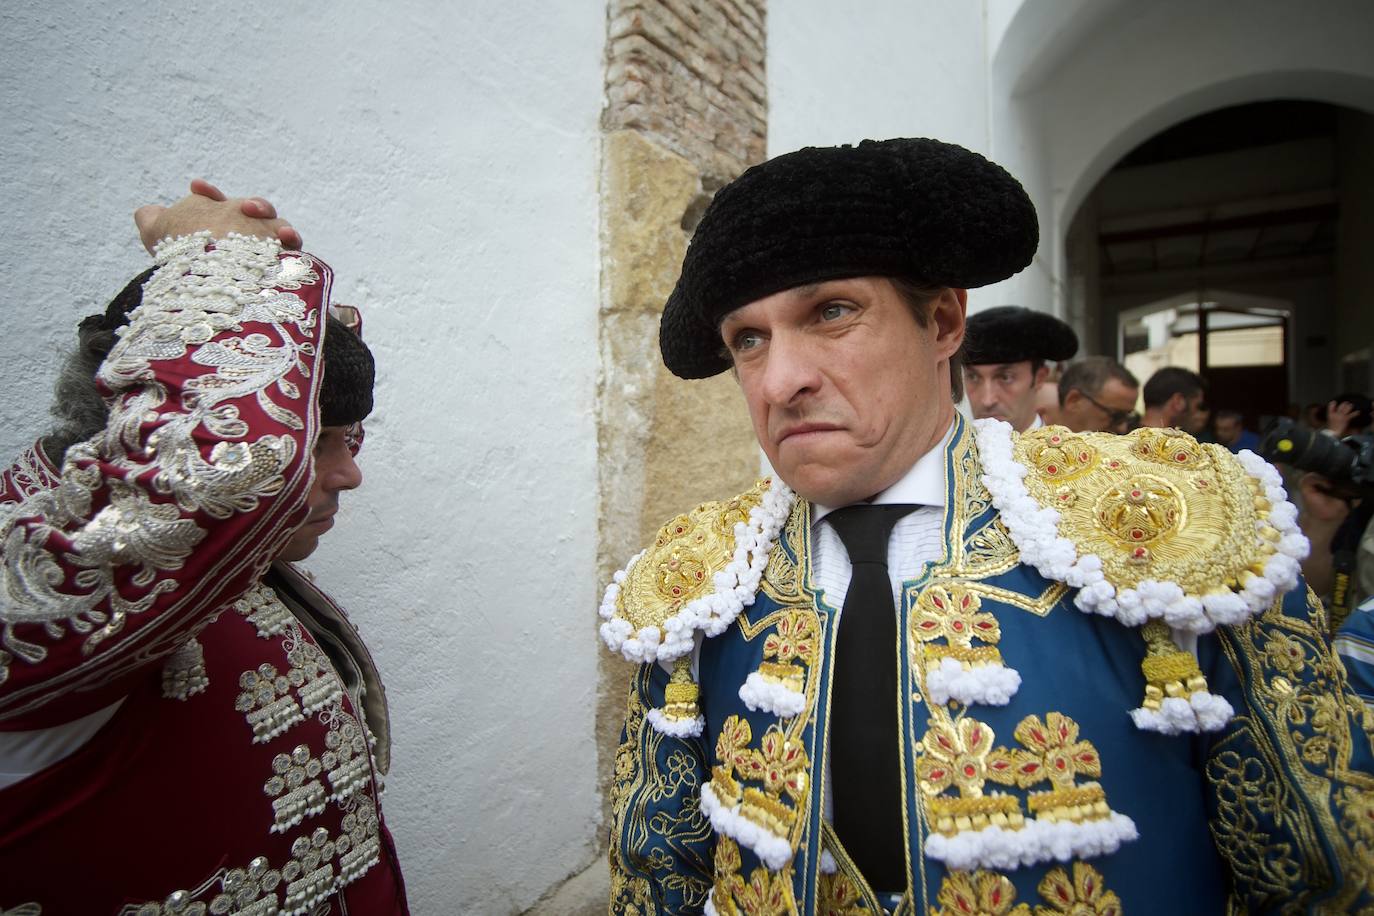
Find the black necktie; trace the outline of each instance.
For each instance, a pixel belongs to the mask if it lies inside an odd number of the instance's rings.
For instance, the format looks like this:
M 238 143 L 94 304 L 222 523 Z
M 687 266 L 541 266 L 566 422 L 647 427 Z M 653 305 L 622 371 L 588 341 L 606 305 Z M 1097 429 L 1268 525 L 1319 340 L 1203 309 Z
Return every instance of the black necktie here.
M 834 800 L 834 825 L 839 839 L 875 891 L 904 891 L 906 838 L 902 827 L 897 672 L 897 623 L 887 562 L 889 536 L 897 520 L 918 508 L 913 505 L 882 505 L 860 504 L 840 509 L 826 516 L 845 545 L 854 570 L 842 609 L 833 678 L 830 738 Z

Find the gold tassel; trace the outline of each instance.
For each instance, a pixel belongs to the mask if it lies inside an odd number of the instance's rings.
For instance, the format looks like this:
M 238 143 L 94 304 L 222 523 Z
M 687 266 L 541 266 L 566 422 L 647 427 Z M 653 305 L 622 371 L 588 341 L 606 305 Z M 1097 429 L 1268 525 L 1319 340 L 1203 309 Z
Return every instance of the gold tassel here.
M 1187 700 L 1194 692 L 1207 692 L 1207 684 L 1196 659 L 1191 653 L 1180 650 L 1173 641 L 1168 625 L 1159 620 L 1152 620 L 1139 628 L 1147 646 L 1147 654 L 1140 664 L 1147 684 L 1142 708 L 1158 711 L 1164 698 L 1177 698 Z
M 665 699 L 662 711 L 665 719 L 673 722 L 693 720 L 701 716 L 698 702 L 700 690 L 691 673 L 691 655 L 684 655 L 676 660 L 668 683 L 665 688 Z

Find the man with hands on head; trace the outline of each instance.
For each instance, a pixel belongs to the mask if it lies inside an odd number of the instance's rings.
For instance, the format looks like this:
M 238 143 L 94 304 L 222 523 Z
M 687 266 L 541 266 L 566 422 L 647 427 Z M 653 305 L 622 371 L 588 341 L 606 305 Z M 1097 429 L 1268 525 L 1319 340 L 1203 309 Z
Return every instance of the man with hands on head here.
M 373 357 L 353 328 L 331 314 L 329 266 L 296 248 L 301 237 L 264 199 L 228 199 L 210 184 L 195 182 L 192 194 L 170 207 L 140 207 L 134 219 L 155 263 L 78 329 L 79 345 L 62 372 L 54 412 L 62 422 L 0 476 L 0 903 L 0 910 L 46 913 L 407 913 L 403 882 L 379 806 L 380 782 L 389 765 L 389 729 L 382 683 L 360 636 L 341 610 L 292 562 L 309 556 L 333 524 L 342 493 L 362 483 L 355 456 L 372 402 Z M 101 840 L 90 856 L 70 853 Z

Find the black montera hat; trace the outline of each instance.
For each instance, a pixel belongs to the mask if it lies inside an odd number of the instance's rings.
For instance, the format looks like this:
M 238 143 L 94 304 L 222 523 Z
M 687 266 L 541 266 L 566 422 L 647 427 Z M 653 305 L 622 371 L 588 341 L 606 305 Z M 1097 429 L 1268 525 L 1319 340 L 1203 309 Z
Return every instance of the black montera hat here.
M 327 320 L 322 359 L 324 373 L 319 396 L 320 422 L 322 426 L 346 426 L 362 421 L 372 411 L 375 368 L 373 355 L 361 337 L 340 320 L 330 315 Z
M 754 300 L 803 284 L 863 275 L 898 276 L 938 286 L 974 288 L 1002 280 L 1029 265 L 1039 241 L 1035 208 L 1019 183 L 1000 166 L 962 147 L 930 139 L 893 139 L 850 146 L 801 149 L 753 167 L 718 192 L 706 210 L 685 255 L 680 278 L 666 305 L 660 328 L 660 346 L 665 365 L 682 378 L 706 378 L 729 368 L 718 329 L 723 315 Z
M 1071 359 L 1077 352 L 1079 343 L 1076 333 L 1068 324 L 1048 313 L 1029 309 L 1021 306 L 1008 305 L 991 308 L 975 313 L 968 318 L 964 343 L 964 362 L 968 364 L 1002 364 L 1032 360 L 1059 361 Z

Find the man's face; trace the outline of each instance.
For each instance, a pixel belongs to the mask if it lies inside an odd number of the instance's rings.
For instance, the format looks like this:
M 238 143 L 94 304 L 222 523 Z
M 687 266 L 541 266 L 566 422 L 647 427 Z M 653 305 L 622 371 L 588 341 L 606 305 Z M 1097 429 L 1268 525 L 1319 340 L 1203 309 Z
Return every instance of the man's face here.
M 1188 397 L 1185 402 L 1183 409 L 1175 421 L 1175 425 L 1186 432 L 1196 435 L 1202 432 L 1205 428 L 1210 415 L 1210 409 L 1205 405 L 1205 393 L 1200 391 Z
M 895 483 L 923 454 L 940 441 L 953 417 L 948 362 L 963 340 L 966 292 L 948 288 L 922 310 L 931 317 L 923 328 L 889 279 L 865 276 L 798 287 L 759 299 L 726 315 L 720 329 L 749 410 L 758 441 L 778 475 L 802 497 L 827 506 L 843 506 L 878 493 Z
M 1021 361 L 1016 363 L 998 364 L 966 365 L 964 369 L 965 390 L 975 419 L 994 418 L 1009 423 L 1018 431 L 1027 430 L 1036 418 L 1036 388 L 1048 373 L 1048 367 L 1042 366 L 1035 370 L 1031 361 Z
M 1095 395 L 1090 395 L 1076 388 L 1069 391 L 1060 413 L 1062 424 L 1075 432 L 1096 431 L 1106 431 L 1120 434 L 1128 431 L 1129 415 L 1134 409 L 1138 395 L 1138 388 L 1110 376 Z
M 341 491 L 353 489 L 361 485 L 362 477 L 349 444 L 347 426 L 322 427 L 314 452 L 315 477 L 308 499 L 308 512 L 304 525 L 293 534 L 277 557 L 282 560 L 295 561 L 303 560 L 314 552 L 322 535 L 332 527 Z
M 1232 416 L 1222 416 L 1217 419 L 1215 426 L 1217 439 L 1220 444 L 1231 446 L 1239 439 L 1242 428 L 1241 422 Z

